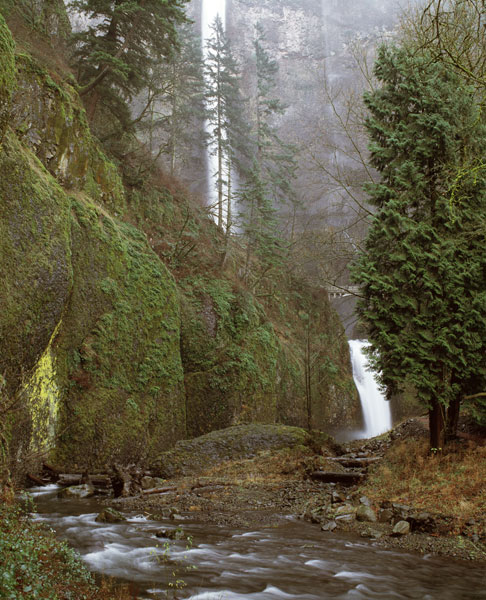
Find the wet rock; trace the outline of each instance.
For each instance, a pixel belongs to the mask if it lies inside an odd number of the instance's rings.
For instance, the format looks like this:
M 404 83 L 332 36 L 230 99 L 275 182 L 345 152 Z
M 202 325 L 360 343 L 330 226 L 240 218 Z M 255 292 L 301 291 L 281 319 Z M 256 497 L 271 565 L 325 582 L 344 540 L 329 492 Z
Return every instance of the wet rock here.
M 360 533 L 361 537 L 371 539 L 379 539 L 383 537 L 383 533 L 380 531 L 373 529 L 371 529 L 367 528 Z
M 396 523 L 394 527 L 392 532 L 392 536 L 398 537 L 403 536 L 409 534 L 411 530 L 410 523 L 407 521 L 401 520 Z
M 335 530 L 337 526 L 337 523 L 333 520 L 334 521 L 330 521 L 322 525 L 321 529 L 322 531 L 331 532 Z
M 371 507 L 367 505 L 361 504 L 358 508 L 356 514 L 356 518 L 358 521 L 371 522 L 377 522 L 377 517 L 375 511 Z
M 68 487 L 63 489 L 58 493 L 58 497 L 63 498 L 87 498 L 92 497 L 95 493 L 95 489 L 93 485 L 89 484 L 83 484 L 81 485 Z
M 95 520 L 98 522 L 107 523 L 117 523 L 121 522 L 126 521 L 126 518 L 118 511 L 112 508 L 106 508 L 98 514 Z
M 185 532 L 180 527 L 176 529 L 162 529 L 156 532 L 155 535 L 158 538 L 164 538 L 176 541 L 186 539 Z

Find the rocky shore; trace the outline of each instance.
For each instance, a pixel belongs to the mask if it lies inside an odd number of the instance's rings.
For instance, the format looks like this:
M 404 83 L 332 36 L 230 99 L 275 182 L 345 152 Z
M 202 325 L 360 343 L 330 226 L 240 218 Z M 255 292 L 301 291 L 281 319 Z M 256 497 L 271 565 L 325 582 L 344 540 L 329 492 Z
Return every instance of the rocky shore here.
M 174 449 L 161 456 L 149 473 L 133 467 L 117 474 L 124 479 L 124 485 L 118 487 L 118 497 L 105 499 L 108 505 L 122 514 L 127 511 L 139 511 L 155 519 L 173 519 L 183 525 L 185 519 L 190 519 L 238 528 L 276 527 L 292 516 L 312 522 L 321 529 L 323 536 L 333 531 L 351 532 L 383 547 L 404 549 L 412 552 L 439 554 L 469 560 L 486 561 L 486 517 L 464 519 L 459 514 L 441 512 L 439 503 L 435 511 L 397 501 L 394 497 L 377 499 L 376 494 L 369 494 L 371 474 L 376 470 L 396 444 L 410 438 L 417 440 L 424 435 L 424 424 L 419 420 L 409 420 L 388 434 L 377 438 L 340 445 L 327 436 L 320 434 L 311 435 L 298 428 L 258 425 L 234 427 L 181 443 Z M 357 482 L 347 486 L 341 482 L 346 474 L 354 474 Z

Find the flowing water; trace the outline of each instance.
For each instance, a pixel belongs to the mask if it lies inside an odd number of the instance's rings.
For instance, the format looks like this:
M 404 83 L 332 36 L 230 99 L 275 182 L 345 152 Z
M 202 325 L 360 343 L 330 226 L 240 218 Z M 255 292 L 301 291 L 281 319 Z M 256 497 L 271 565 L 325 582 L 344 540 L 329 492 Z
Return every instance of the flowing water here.
M 379 435 L 391 429 L 392 425 L 391 418 L 390 405 L 380 390 L 374 375 L 373 371 L 368 368 L 368 360 L 363 350 L 369 345 L 368 340 L 350 340 L 349 342 L 354 380 L 360 397 L 364 420 L 364 430 L 355 437 L 367 438 Z
M 484 567 L 431 556 L 421 557 L 400 552 L 381 549 L 356 537 L 323 533 L 317 526 L 292 519 L 282 527 L 251 531 L 233 530 L 187 520 L 180 523 L 151 521 L 142 516 L 132 515 L 125 524 L 99 524 L 94 520 L 100 508 L 93 500 L 78 501 L 57 499 L 55 488 L 34 490 L 38 511 L 37 519 L 53 527 L 61 538 L 66 539 L 78 550 L 93 571 L 133 583 L 139 598 L 188 598 L 194 600 L 311 600 L 326 599 L 349 600 L 371 599 L 394 600 L 486 600 L 486 576 Z M 173 529 L 180 525 L 193 540 L 190 546 L 186 541 L 169 542 L 154 535 L 161 529 Z M 183 580 L 188 586 L 172 595 L 166 596 L 168 583 L 177 579 Z

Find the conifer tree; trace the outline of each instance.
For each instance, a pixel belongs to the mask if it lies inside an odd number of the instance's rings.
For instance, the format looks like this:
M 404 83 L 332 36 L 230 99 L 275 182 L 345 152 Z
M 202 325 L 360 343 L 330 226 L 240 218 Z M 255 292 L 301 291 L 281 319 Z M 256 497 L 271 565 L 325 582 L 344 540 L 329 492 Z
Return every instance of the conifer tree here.
M 486 212 L 486 164 L 482 162 L 486 147 L 486 130 L 472 89 L 466 86 L 453 70 L 423 54 L 419 57 L 406 49 L 383 46 L 379 51 L 374 73 L 382 86 L 364 96 L 370 114 L 366 124 L 370 141 L 371 162 L 381 175 L 381 181 L 367 186 L 370 201 L 375 209 L 366 243 L 366 250 L 357 263 L 354 276 L 362 288 L 363 298 L 359 305 L 359 314 L 368 327 L 372 348 L 370 359 L 389 397 L 402 390 L 405 382 L 414 386 L 418 399 L 429 409 L 431 448 L 440 449 L 444 442 L 444 426 L 453 434 L 456 426 L 460 402 L 465 396 L 486 390 L 486 254 L 484 250 L 484 216 Z
M 203 137 L 200 133 L 205 116 L 204 103 L 205 87 L 203 73 L 203 61 L 200 38 L 195 35 L 192 25 L 187 23 L 178 28 L 179 49 L 173 52 L 170 57 L 154 66 L 148 84 L 140 116 L 139 129 L 146 134 L 149 146 L 155 160 L 164 153 L 168 159 L 170 174 L 175 175 L 178 166 L 184 163 L 191 154 L 203 152 Z
M 74 0 L 70 5 L 76 10 L 90 19 L 90 23 L 86 30 L 74 34 L 74 48 L 73 59 L 77 70 L 81 96 L 87 97 L 88 117 L 92 122 L 101 99 L 114 118 L 126 126 L 131 118 L 126 104 L 145 86 L 153 62 L 168 57 L 177 45 L 177 37 L 176 26 L 186 20 L 184 6 L 187 0 Z
M 277 215 L 278 207 L 293 199 L 292 182 L 296 171 L 295 147 L 282 141 L 278 134 L 276 119 L 284 113 L 286 108 L 274 94 L 279 66 L 265 47 L 265 35 L 261 24 L 255 27 L 254 53 L 256 80 L 253 107 L 251 140 L 253 158 L 245 174 L 246 183 L 240 195 L 240 215 L 248 242 L 246 256 L 245 276 L 248 280 L 251 269 L 251 260 L 252 252 L 265 258 L 263 271 L 267 273 L 268 267 L 282 264 L 285 244 L 280 230 Z
M 221 19 L 218 14 L 211 28 L 213 35 L 206 41 L 207 49 L 207 57 L 205 65 L 207 116 L 209 127 L 209 147 L 216 156 L 217 160 L 216 185 L 217 189 L 217 222 L 219 227 L 223 229 L 224 219 L 224 207 L 226 204 L 226 227 L 228 231 L 231 226 L 231 205 L 232 201 L 231 180 L 232 171 L 240 164 L 241 157 L 247 154 L 244 118 L 244 103 L 240 89 L 240 71 L 229 41 L 225 33 Z

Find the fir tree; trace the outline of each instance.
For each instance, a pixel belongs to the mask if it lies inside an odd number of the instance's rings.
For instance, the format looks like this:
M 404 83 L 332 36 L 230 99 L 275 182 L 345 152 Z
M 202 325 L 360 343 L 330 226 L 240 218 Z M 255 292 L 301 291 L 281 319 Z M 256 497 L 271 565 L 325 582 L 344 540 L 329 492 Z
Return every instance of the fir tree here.
M 224 31 L 222 21 L 218 14 L 212 26 L 212 35 L 207 41 L 207 58 L 205 66 L 207 112 L 210 133 L 208 142 L 217 159 L 216 185 L 217 189 L 217 222 L 219 227 L 223 229 L 224 219 L 224 208 L 226 204 L 226 226 L 228 233 L 231 226 L 231 206 L 232 202 L 231 179 L 232 172 L 240 163 L 241 157 L 247 154 L 244 118 L 244 103 L 240 89 L 240 71 L 229 41 Z
M 177 45 L 177 37 L 176 26 L 186 20 L 183 6 L 188 0 L 74 0 L 70 5 L 76 10 L 90 19 L 90 24 L 86 30 L 73 35 L 74 48 L 73 59 L 77 70 L 81 96 L 87 97 L 88 115 L 92 122 L 100 101 L 116 120 L 127 126 L 130 121 L 130 114 L 126 104 L 145 86 L 153 63 L 169 56 Z
M 140 115 L 139 129 L 146 134 L 149 146 L 155 160 L 163 154 L 167 155 L 170 174 L 175 175 L 178 167 L 187 161 L 191 154 L 203 154 L 203 138 L 200 132 L 205 115 L 204 104 L 204 92 L 203 61 L 200 38 L 195 35 L 191 24 L 183 24 L 178 29 L 179 50 L 173 52 L 170 57 L 154 66 L 147 86 L 146 95 Z
M 412 384 L 420 401 L 429 409 L 432 448 L 442 448 L 445 422 L 452 435 L 456 426 L 460 403 L 464 396 L 486 390 L 486 255 L 484 251 L 484 216 L 486 212 L 486 165 L 480 161 L 486 150 L 486 132 L 472 89 L 468 88 L 451 69 L 424 56 L 419 57 L 404 49 L 383 46 L 379 51 L 374 73 L 382 86 L 364 97 L 370 115 L 366 123 L 370 140 L 371 162 L 381 175 L 381 181 L 368 186 L 370 201 L 376 209 L 366 242 L 366 252 L 359 258 L 354 278 L 362 287 L 363 298 L 359 305 L 359 314 L 368 327 L 372 349 L 370 358 L 389 397 L 402 390 L 405 382 Z
M 250 277 L 252 252 L 264 258 L 264 273 L 271 271 L 266 267 L 282 265 L 285 244 L 280 230 L 277 216 L 279 207 L 293 198 L 292 183 L 296 171 L 295 147 L 282 141 L 278 134 L 276 121 L 287 109 L 274 94 L 279 66 L 265 47 L 265 38 L 263 28 L 258 24 L 255 29 L 254 51 L 256 79 L 253 106 L 251 141 L 253 158 L 244 175 L 247 182 L 240 195 L 240 215 L 248 242 L 247 244 L 245 274 L 246 279 Z

